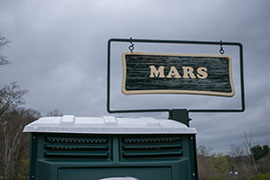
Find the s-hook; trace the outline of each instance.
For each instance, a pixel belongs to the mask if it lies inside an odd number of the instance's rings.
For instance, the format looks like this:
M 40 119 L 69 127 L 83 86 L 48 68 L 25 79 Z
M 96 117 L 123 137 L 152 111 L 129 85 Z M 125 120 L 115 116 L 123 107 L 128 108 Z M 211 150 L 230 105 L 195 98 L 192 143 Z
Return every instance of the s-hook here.
M 132 41 L 132 37 L 130 37 L 130 43 L 131 45 L 129 47 L 130 52 L 133 53 L 134 47 L 134 45 Z
M 219 52 L 222 56 L 223 55 L 225 51 L 224 50 L 222 44 L 222 40 L 220 40 L 220 48 Z

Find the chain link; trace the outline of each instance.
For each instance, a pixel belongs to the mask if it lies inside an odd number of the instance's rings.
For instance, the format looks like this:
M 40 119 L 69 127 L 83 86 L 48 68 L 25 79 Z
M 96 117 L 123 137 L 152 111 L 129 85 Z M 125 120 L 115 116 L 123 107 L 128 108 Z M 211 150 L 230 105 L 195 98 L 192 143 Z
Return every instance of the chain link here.
M 133 53 L 134 47 L 134 45 L 132 41 L 132 37 L 130 37 L 130 43 L 131 45 L 129 47 L 130 52 Z

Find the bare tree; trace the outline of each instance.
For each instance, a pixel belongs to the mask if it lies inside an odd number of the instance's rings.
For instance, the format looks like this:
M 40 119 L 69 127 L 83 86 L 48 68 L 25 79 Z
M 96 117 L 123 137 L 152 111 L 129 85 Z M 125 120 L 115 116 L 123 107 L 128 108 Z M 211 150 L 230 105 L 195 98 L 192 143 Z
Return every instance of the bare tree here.
M 7 60 L 7 57 L 2 55 L 1 52 L 1 50 L 11 42 L 12 41 L 10 41 L 5 37 L 0 34 L 0 65 L 3 65 L 11 63 Z
M 28 169 L 27 161 L 28 163 L 28 145 L 24 145 L 29 142 L 29 138 L 26 138 L 27 135 L 23 134 L 23 129 L 26 124 L 40 117 L 40 113 L 36 111 L 30 109 L 20 108 L 24 103 L 23 96 L 29 91 L 25 90 L 21 90 L 19 86 L 15 81 L 10 84 L 0 88 L 0 179 L 18 180 L 18 173 L 22 171 L 22 166 L 24 167 L 23 171 Z M 2 49 L 10 43 L 9 39 L 0 35 L 0 65 L 4 65 L 10 63 L 6 57 L 1 54 Z M 28 175 L 24 173 L 25 180 Z M 20 178 L 22 177 L 20 174 Z
M 24 126 L 26 121 L 20 118 L 24 115 L 24 111 L 18 111 L 20 105 L 24 104 L 23 96 L 28 92 L 20 89 L 16 82 L 11 83 L 11 84 L 0 89 L 0 127 L 2 131 L 1 135 L 3 136 L 1 140 L 3 141 L 3 161 L 2 161 L 4 169 L 3 172 L 5 178 L 10 177 L 14 164 L 16 164 L 14 161 L 15 154 L 17 153 L 21 144 L 22 138 L 22 130 Z M 16 121 L 16 123 L 13 122 Z
M 243 142 L 245 149 L 245 150 L 247 154 L 250 158 L 251 164 L 253 165 L 255 173 L 257 174 L 258 172 L 257 165 L 254 157 L 252 153 L 251 154 L 252 142 L 252 133 L 250 128 L 250 130 L 249 137 L 245 131 L 244 132 L 244 138 Z
M 47 115 L 47 116 L 51 117 L 52 116 L 63 116 L 63 113 L 57 109 L 55 109 L 53 110 L 48 112 Z
M 198 167 L 199 179 L 202 180 L 207 180 L 213 175 L 213 171 L 214 169 L 213 164 L 211 160 L 210 151 L 210 149 L 202 145 L 200 145 L 197 149 Z
M 208 157 L 210 154 L 211 149 L 206 147 L 202 145 L 201 145 L 197 148 L 197 152 L 198 156 L 201 156 Z
M 23 96 L 29 91 L 25 90 L 21 90 L 18 85 L 17 82 L 13 82 L 9 84 L 11 85 L 7 85 L 0 89 L 0 122 L 4 123 L 2 118 L 5 113 L 23 104 L 24 104 Z
M 239 157 L 244 156 L 244 150 L 241 146 L 237 146 L 231 145 L 230 148 L 229 155 L 232 157 Z
M 5 178 L 8 178 L 12 180 L 16 180 L 17 178 L 17 172 L 18 172 L 23 159 L 25 156 L 27 149 L 28 148 L 24 146 L 28 142 L 29 138 L 25 138 L 26 134 L 23 134 L 23 129 L 25 125 L 31 122 L 40 117 L 40 113 L 31 109 L 19 108 L 20 109 L 16 109 L 11 112 L 5 114 L 5 119 L 7 120 L 4 128 L 3 129 L 3 136 L 2 134 L 4 141 L 3 152 L 4 156 L 2 161 L 4 165 L 3 172 Z

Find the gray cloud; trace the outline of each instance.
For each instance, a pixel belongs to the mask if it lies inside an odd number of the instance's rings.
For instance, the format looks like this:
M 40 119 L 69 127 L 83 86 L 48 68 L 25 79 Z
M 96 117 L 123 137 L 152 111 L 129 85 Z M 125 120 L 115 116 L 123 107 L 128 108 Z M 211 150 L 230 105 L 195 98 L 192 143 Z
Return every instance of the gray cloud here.
M 248 131 L 251 127 L 254 137 L 254 143 L 269 144 L 269 117 L 270 99 L 269 94 L 270 86 L 268 70 L 270 64 L 268 55 L 270 35 L 270 17 L 268 8 L 270 4 L 268 0 L 255 1 L 251 0 L 233 1 L 178 1 L 174 0 L 168 1 L 123 1 L 102 0 L 96 1 L 66 1 L 60 0 L 52 2 L 44 1 L 15 1 L 11 0 L 2 2 L 0 8 L 0 32 L 9 38 L 12 42 L 9 48 L 3 50 L 13 64 L 0 68 L 1 86 L 12 81 L 18 81 L 22 88 L 30 90 L 30 94 L 26 98 L 27 106 L 45 113 L 57 107 L 65 114 L 74 114 L 78 116 L 101 116 L 106 114 L 106 76 L 107 40 L 112 37 L 127 38 L 168 39 L 175 39 L 191 40 L 234 41 L 243 43 L 244 49 L 246 101 L 247 109 L 245 113 L 213 114 L 190 114 L 193 119 L 191 125 L 198 129 L 198 144 L 203 144 L 223 152 L 227 150 L 231 144 L 242 144 L 243 131 Z M 112 68 L 112 76 L 113 80 L 112 89 L 113 108 L 122 108 L 143 107 L 148 108 L 179 107 L 208 108 L 239 107 L 239 90 L 237 96 L 231 99 L 225 98 L 203 97 L 177 95 L 161 96 L 155 95 L 148 97 L 144 96 L 128 97 L 123 96 L 120 91 L 121 79 L 121 61 L 119 55 L 122 51 L 127 51 L 128 44 L 116 45 Z M 135 44 L 135 51 L 157 51 L 195 53 L 218 53 L 218 47 L 188 47 L 171 45 L 159 46 Z M 120 114 L 119 116 L 154 116 L 158 118 L 167 118 L 167 113 Z M 237 50 L 225 46 L 225 52 L 232 56 L 233 60 L 238 57 Z M 238 75 L 238 63 L 234 62 L 234 76 Z M 235 85 L 239 86 L 239 78 L 235 77 Z M 158 103 L 157 98 L 163 103 Z

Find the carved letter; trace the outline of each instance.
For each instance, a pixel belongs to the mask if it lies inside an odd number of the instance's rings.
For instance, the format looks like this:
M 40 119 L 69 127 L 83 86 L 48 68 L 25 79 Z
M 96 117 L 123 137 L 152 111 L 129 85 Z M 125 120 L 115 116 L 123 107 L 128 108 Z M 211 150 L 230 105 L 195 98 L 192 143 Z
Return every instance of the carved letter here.
M 173 78 L 171 77 L 174 76 L 174 78 L 181 78 L 181 77 L 178 71 L 175 66 L 171 66 L 170 70 L 167 76 L 165 77 L 169 78 Z
M 159 66 L 158 71 L 154 65 L 151 65 L 150 67 L 149 65 L 150 71 L 151 69 L 150 76 L 148 77 L 152 78 L 157 77 L 161 78 L 165 78 L 164 73 L 164 68 L 166 67 L 162 66 Z
M 191 67 L 187 66 L 182 66 L 183 72 L 183 78 L 189 78 L 189 77 L 193 79 L 196 78 L 196 77 L 193 72 L 195 70 Z
M 198 72 L 197 77 L 201 79 L 206 79 L 208 77 L 207 68 L 205 67 L 199 67 L 197 70 L 197 74 Z

